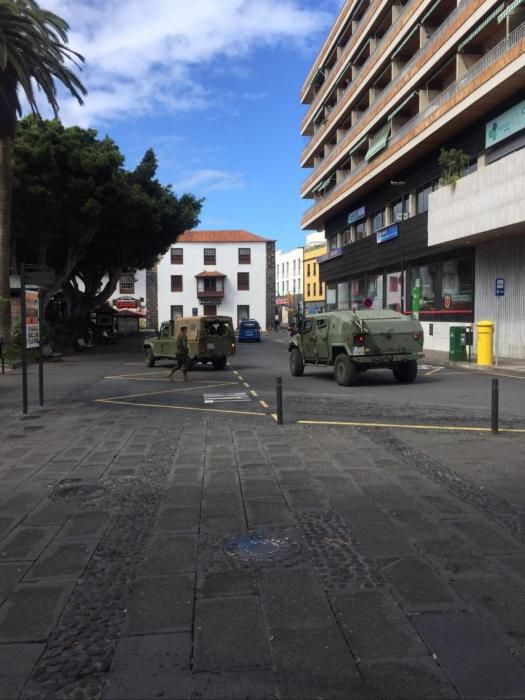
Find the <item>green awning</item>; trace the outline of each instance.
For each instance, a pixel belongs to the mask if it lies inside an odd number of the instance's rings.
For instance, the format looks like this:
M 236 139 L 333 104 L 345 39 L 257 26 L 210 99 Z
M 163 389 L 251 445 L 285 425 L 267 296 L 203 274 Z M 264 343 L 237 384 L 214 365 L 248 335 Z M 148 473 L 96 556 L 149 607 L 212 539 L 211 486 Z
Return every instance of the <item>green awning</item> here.
M 413 97 L 416 93 L 416 92 L 412 91 L 406 98 L 387 118 L 389 121 L 400 112 Z
M 518 7 L 523 4 L 525 0 L 514 0 L 502 13 L 497 16 L 497 22 L 500 23 Z
M 394 60 L 401 50 L 411 39 L 416 32 L 419 32 L 420 27 L 417 24 L 407 35 L 391 56 L 391 59 Z
M 418 22 L 422 25 L 426 20 L 432 13 L 441 3 L 442 0 L 436 0 L 421 18 Z
M 368 161 L 379 152 L 386 147 L 390 135 L 391 125 L 390 121 L 382 127 L 372 138 L 367 152 L 365 156 L 365 160 Z
M 361 148 L 368 138 L 367 135 L 360 140 L 352 147 L 348 153 L 348 157 L 352 155 Z
M 492 12 L 476 27 L 470 32 L 467 36 L 458 46 L 457 51 L 459 52 L 476 36 L 492 22 L 502 11 L 504 9 L 505 3 L 502 3 Z

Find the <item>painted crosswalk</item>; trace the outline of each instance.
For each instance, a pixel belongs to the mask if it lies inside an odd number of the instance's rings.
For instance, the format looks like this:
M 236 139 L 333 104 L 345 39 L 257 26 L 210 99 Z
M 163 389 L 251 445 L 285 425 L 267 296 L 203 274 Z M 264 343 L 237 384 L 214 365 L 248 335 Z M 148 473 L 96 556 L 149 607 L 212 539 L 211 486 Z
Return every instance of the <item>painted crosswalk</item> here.
M 243 402 L 251 400 L 246 392 L 237 392 L 233 393 L 225 393 L 207 394 L 203 394 L 204 403 L 209 404 L 225 402 Z

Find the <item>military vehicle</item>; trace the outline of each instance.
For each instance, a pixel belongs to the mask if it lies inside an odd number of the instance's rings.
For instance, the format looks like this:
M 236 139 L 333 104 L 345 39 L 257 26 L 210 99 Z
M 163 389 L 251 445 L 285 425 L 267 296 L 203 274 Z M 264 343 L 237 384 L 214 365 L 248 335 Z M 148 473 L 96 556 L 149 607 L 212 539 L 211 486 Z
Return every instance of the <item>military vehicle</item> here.
M 144 342 L 145 362 L 148 367 L 153 367 L 156 361 L 163 359 L 176 360 L 176 339 L 182 326 L 186 326 L 189 354 L 192 363 L 212 363 L 215 369 L 224 369 L 227 362 L 227 357 L 235 353 L 235 337 L 232 318 L 228 316 L 196 316 L 176 318 L 176 321 L 167 321 L 162 323 L 157 336 L 145 338 Z
M 311 315 L 300 320 L 297 329 L 289 344 L 291 375 L 296 376 L 303 375 L 305 365 L 333 366 L 335 379 L 342 386 L 354 385 L 357 381 L 358 374 L 368 369 L 381 368 L 390 368 L 399 383 L 412 383 L 417 375 L 417 359 L 423 357 L 423 330 L 418 320 L 390 310 L 360 310 L 356 311 L 336 311 Z

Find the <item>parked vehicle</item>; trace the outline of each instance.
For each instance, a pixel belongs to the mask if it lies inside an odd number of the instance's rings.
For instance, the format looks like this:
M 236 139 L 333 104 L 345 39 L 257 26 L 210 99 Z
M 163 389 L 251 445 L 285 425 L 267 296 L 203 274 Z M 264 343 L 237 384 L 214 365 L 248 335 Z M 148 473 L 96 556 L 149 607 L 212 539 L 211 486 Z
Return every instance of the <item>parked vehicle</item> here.
M 261 329 L 260 325 L 256 320 L 252 319 L 246 319 L 240 321 L 239 325 L 238 342 L 249 341 L 253 341 L 260 342 L 261 338 Z
M 337 311 L 312 315 L 302 319 L 289 343 L 290 361 L 290 371 L 293 376 L 302 376 L 305 365 L 333 366 L 335 379 L 342 386 L 355 385 L 359 373 L 374 368 L 390 368 L 399 383 L 412 383 L 417 375 L 417 359 L 423 357 L 423 330 L 418 320 L 393 311 L 385 310 L 361 310 L 357 311 Z
M 215 369 L 224 369 L 226 365 L 228 356 L 235 354 L 235 337 L 232 319 L 228 316 L 196 316 L 176 318 L 176 321 L 166 321 L 162 323 L 157 336 L 149 337 L 144 340 L 145 363 L 148 367 L 152 367 L 157 360 L 165 359 L 176 360 L 176 339 L 182 326 L 187 326 L 187 334 L 189 354 L 192 363 L 212 363 Z

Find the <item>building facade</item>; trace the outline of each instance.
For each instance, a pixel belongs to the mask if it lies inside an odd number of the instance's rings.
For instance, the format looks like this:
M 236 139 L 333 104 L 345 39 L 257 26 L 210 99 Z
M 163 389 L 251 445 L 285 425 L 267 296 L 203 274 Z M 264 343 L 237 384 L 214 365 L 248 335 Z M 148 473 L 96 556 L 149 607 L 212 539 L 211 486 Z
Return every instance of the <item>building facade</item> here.
M 184 232 L 162 258 L 155 269 L 155 285 L 152 280 L 153 272 L 149 273 L 148 286 L 153 290 L 156 285 L 157 302 L 155 308 L 147 301 L 150 317 L 156 315 L 158 322 L 183 316 L 220 314 L 231 316 L 235 325 L 244 318 L 256 318 L 263 327 L 272 327 L 275 302 L 275 242 L 243 230 L 228 230 L 206 231 L 194 230 Z
M 327 252 L 327 245 L 323 234 L 308 234 L 304 249 L 303 258 L 303 303 L 305 315 L 320 312 L 325 309 L 325 285 L 320 278 L 320 266 L 319 259 L 323 259 Z
M 276 311 L 280 317 L 280 322 L 285 324 L 293 320 L 297 312 L 302 310 L 303 296 L 303 247 L 301 246 L 285 252 L 277 250 L 275 256 L 275 279 L 276 301 Z
M 525 358 L 525 287 L 524 278 L 525 244 L 525 3 L 488 0 L 409 0 L 404 3 L 373 0 L 348 0 L 343 6 L 310 71 L 302 90 L 302 102 L 308 105 L 300 130 L 309 140 L 302 154 L 302 166 L 311 170 L 302 186 L 302 196 L 313 201 L 302 220 L 303 229 L 325 229 L 328 250 L 320 265 L 321 278 L 326 284 L 326 308 L 390 308 L 411 314 L 413 290 L 418 286 L 421 300 L 419 314 L 425 330 L 426 348 L 448 350 L 450 326 L 472 324 L 481 319 L 496 322 L 497 352 L 504 357 Z

